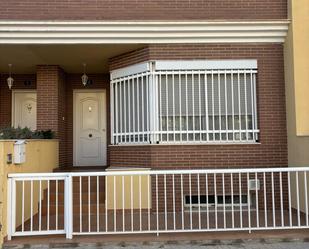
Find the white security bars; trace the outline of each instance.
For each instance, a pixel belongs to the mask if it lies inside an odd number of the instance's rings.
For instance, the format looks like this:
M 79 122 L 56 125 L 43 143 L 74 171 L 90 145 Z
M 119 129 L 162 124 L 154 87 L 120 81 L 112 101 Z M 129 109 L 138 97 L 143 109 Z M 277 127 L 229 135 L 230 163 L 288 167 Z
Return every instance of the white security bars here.
M 232 169 L 136 171 L 93 172 L 30 174 L 9 174 L 8 204 L 8 237 L 50 234 L 65 234 L 68 239 L 74 235 L 107 234 L 162 233 L 187 232 L 272 230 L 287 229 L 302 229 L 309 228 L 308 185 L 309 167 L 297 168 Z
M 222 60 L 218 61 L 155 61 L 136 65 L 111 72 L 111 79 L 112 144 L 189 142 L 202 143 L 221 142 L 258 142 L 257 105 L 256 92 L 257 64 L 256 60 Z

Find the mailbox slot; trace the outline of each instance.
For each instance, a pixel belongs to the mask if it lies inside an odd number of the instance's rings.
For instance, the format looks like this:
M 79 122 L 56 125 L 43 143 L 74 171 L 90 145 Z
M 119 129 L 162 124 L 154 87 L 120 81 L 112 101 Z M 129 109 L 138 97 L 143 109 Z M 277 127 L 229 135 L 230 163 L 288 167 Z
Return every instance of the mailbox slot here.
M 17 140 L 14 144 L 14 164 L 20 164 L 25 163 L 26 159 L 26 141 L 24 140 Z

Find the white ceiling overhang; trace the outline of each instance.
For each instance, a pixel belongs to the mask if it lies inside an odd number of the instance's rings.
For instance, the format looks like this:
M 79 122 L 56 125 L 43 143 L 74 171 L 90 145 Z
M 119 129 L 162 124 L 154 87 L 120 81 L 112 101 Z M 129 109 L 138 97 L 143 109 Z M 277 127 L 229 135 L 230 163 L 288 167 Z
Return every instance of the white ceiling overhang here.
M 250 43 L 275 43 L 283 43 L 288 32 L 289 21 L 217 21 L 181 22 L 161 21 L 127 22 L 123 21 L 111 22 L 101 22 L 95 21 L 91 22 L 73 21 L 2 21 L 0 23 L 0 44 L 141 44 L 147 43 L 151 44 L 160 43 L 237 43 L 241 42 Z

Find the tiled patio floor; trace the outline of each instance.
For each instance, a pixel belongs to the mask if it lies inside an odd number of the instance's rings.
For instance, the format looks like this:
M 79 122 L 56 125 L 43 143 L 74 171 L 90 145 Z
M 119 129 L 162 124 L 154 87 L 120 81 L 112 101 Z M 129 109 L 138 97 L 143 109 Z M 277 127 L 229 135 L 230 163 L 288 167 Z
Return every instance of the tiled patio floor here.
M 117 233 L 140 231 L 157 231 L 166 232 L 166 230 L 200 230 L 231 229 L 234 223 L 234 228 L 248 228 L 250 223 L 251 229 L 265 227 L 273 227 L 275 222 L 276 227 L 290 226 L 289 210 L 284 210 L 282 214 L 280 210 L 270 210 L 266 213 L 263 211 L 256 212 L 255 210 L 250 210 L 250 218 L 247 209 L 244 209 L 242 213 L 235 211 L 233 217 L 231 212 L 218 212 L 217 215 L 213 212 L 208 212 L 204 211 L 200 212 L 194 211 L 190 216 L 190 212 L 176 213 L 170 212 L 166 214 L 162 213 L 149 212 L 145 211 L 140 212 L 136 210 L 132 213 L 119 211 L 115 212 L 109 211 L 107 215 L 100 212 L 99 215 L 83 213 L 81 215 L 74 212 L 73 219 L 73 232 L 77 233 L 98 232 L 119 232 Z M 292 226 L 306 226 L 306 219 L 304 215 L 300 213 L 300 224 L 298 224 L 298 216 L 297 212 L 293 211 L 291 216 Z M 50 230 L 56 229 L 56 215 L 51 215 L 49 221 Z M 33 230 L 39 230 L 39 220 L 37 214 L 33 219 Z M 47 224 L 47 217 L 42 215 L 41 226 L 41 230 L 46 230 Z M 58 229 L 63 229 L 63 215 L 58 215 Z M 30 220 L 24 224 L 24 231 L 30 231 Z M 16 230 L 21 232 L 21 226 Z M 82 219 L 82 224 L 79 223 Z
M 5 243 L 4 249 L 33 248 L 75 248 L 82 249 L 113 248 L 117 249 L 124 248 L 130 249 L 137 248 L 145 249 L 164 248 L 170 249 L 179 248 L 185 248 L 196 249 L 200 248 L 215 249 L 238 249 L 242 248 L 253 249 L 305 249 L 309 248 L 309 230 L 292 230 L 288 231 L 278 231 L 264 232 L 260 231 L 251 233 L 245 232 L 227 232 L 187 233 L 173 234 L 173 237 L 169 234 L 161 234 L 160 236 L 152 235 L 120 235 L 88 236 L 74 236 L 72 240 L 67 240 L 62 236 L 19 237 Z

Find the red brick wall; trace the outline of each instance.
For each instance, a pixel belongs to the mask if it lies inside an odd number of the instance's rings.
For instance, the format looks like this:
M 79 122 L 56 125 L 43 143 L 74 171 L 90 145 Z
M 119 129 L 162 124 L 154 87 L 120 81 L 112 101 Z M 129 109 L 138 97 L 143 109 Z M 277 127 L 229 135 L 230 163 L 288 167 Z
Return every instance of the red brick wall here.
M 65 165 L 66 158 L 65 147 L 66 132 L 65 131 L 65 111 L 66 113 L 65 104 L 65 74 L 63 70 L 58 66 L 42 65 L 37 67 L 37 129 L 44 129 L 42 130 L 50 129 L 55 132 L 56 138 L 60 139 L 59 140 L 59 162 L 60 166 Z
M 228 44 L 216 45 L 211 44 L 205 45 L 200 44 L 175 45 L 152 45 L 147 48 L 122 56 L 117 57 L 110 60 L 110 65 L 111 69 L 150 59 L 258 59 L 258 79 L 257 86 L 258 116 L 260 132 L 260 144 L 242 145 L 160 145 L 134 146 L 110 146 L 110 164 L 113 166 L 131 166 L 159 168 L 191 168 L 210 167 L 214 168 L 221 167 L 256 167 L 279 166 L 287 166 L 287 141 L 285 111 L 285 97 L 283 55 L 283 46 L 279 44 L 247 44 L 243 45 L 239 44 L 227 45 Z
M 173 0 L 146 0 L 124 1 L 90 0 L 64 0 L 60 1 L 50 0 L 47 5 L 45 0 L 31 0 L 27 1 L 21 0 L 0 1 L 0 19 L 40 20 L 186 20 L 199 19 L 203 20 L 218 19 L 283 19 L 287 18 L 287 0 L 225 0 L 185 0 L 181 1 Z
M 12 91 L 8 88 L 6 80 L 8 76 L 8 75 L 3 74 L 1 75 L 0 76 L 0 127 L 7 127 L 12 125 L 12 121 L 11 123 L 12 117 L 11 115 L 12 111 Z M 36 87 L 36 75 L 34 74 L 19 74 L 17 75 L 11 75 L 14 79 L 14 84 L 12 88 L 12 90 L 21 89 L 35 89 Z M 29 82 L 31 82 L 30 86 Z
M 88 77 L 93 83 L 85 87 L 81 84 L 81 74 L 67 74 L 66 91 L 66 104 L 67 114 L 66 118 L 67 122 L 66 131 L 67 135 L 66 144 L 66 166 L 73 166 L 73 89 L 106 89 L 106 96 L 107 116 L 106 114 L 107 120 L 107 143 L 110 144 L 110 129 L 109 96 L 109 75 L 103 74 L 89 74 Z M 107 154 L 107 164 L 109 164 L 109 148 Z

